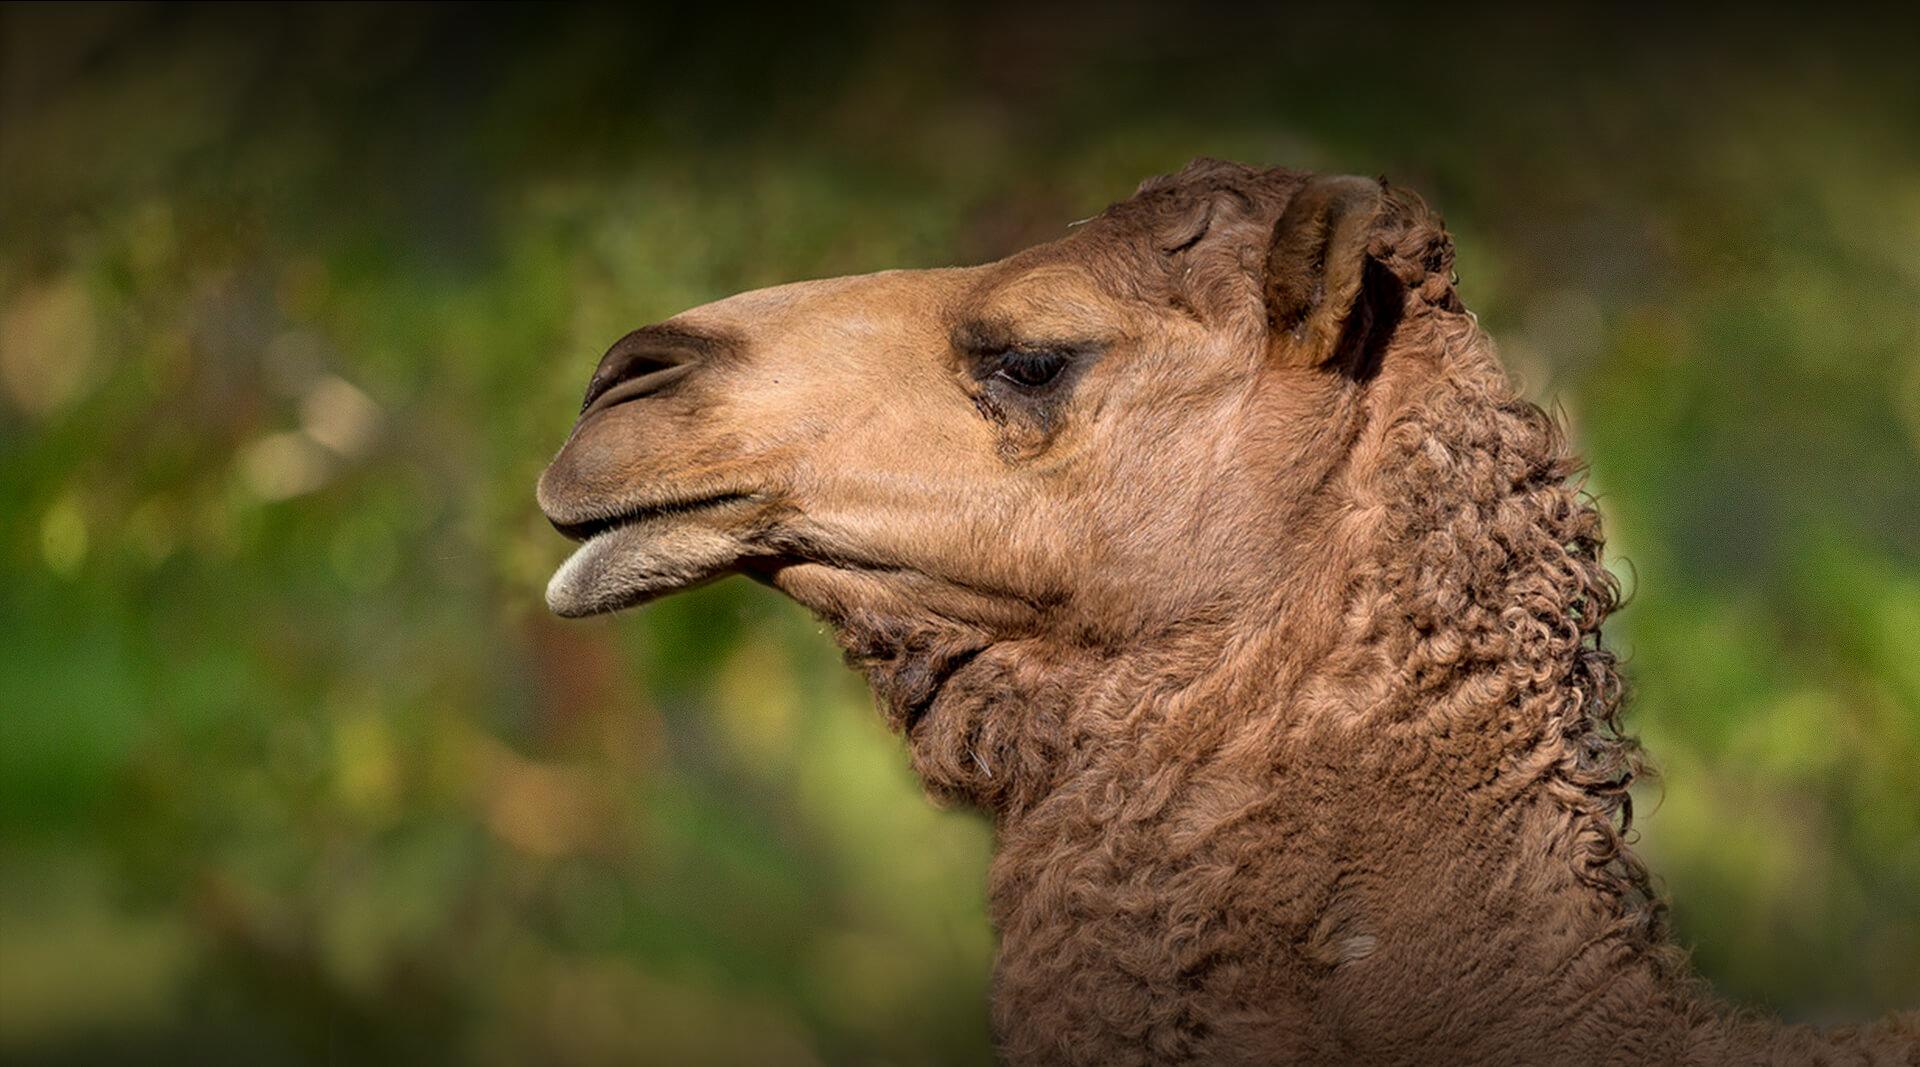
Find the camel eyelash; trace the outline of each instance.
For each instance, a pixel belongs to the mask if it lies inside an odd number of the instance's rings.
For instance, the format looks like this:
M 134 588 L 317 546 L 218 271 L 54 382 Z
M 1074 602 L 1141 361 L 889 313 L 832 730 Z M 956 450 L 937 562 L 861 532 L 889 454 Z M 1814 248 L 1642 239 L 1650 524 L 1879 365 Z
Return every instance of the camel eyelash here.
M 1032 348 L 1016 347 L 999 351 L 990 361 L 992 379 L 1007 382 L 1024 389 L 1037 390 L 1053 384 L 1073 361 L 1074 353 L 1070 350 L 1055 348 Z

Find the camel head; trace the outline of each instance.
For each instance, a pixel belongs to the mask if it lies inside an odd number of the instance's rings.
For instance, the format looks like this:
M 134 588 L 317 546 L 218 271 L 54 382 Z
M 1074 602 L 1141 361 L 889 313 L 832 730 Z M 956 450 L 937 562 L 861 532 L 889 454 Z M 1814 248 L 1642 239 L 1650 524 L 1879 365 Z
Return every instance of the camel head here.
M 1354 447 L 1369 394 L 1394 375 L 1395 336 L 1416 300 L 1451 304 L 1446 237 L 1415 198 L 1377 182 L 1199 161 L 1047 243 L 980 267 L 894 271 L 777 286 L 710 303 L 623 336 L 598 363 L 570 438 L 539 481 L 538 501 L 557 529 L 583 543 L 548 586 L 551 609 L 569 617 L 616 610 L 738 571 L 775 586 L 835 624 L 858 655 L 903 663 L 902 650 L 942 648 L 949 659 L 1013 638 L 1112 647 L 1261 606 L 1289 568 L 1311 567 L 1297 532 L 1327 509 L 1320 490 Z M 941 669 L 919 661 L 894 673 L 905 703 L 926 699 Z

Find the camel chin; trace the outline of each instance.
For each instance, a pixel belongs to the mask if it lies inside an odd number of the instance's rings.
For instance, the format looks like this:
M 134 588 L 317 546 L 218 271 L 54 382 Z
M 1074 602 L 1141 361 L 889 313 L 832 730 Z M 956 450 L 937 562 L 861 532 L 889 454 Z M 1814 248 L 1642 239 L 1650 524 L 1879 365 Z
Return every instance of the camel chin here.
M 558 616 L 573 618 L 616 612 L 711 580 L 725 574 L 746 551 L 746 546 L 732 533 L 680 516 L 656 516 L 609 528 L 582 543 L 554 574 L 546 588 L 546 604 Z

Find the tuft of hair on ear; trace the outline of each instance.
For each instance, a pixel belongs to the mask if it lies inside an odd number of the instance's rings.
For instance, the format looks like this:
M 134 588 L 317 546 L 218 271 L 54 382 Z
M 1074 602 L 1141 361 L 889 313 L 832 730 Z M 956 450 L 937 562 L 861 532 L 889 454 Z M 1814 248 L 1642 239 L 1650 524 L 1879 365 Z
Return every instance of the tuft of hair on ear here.
M 1384 197 L 1380 223 L 1375 229 L 1367 255 L 1391 272 L 1417 302 L 1444 311 L 1459 312 L 1464 310 L 1456 292 L 1455 248 L 1442 218 L 1427 205 L 1424 199 L 1410 189 L 1390 185 L 1385 178 L 1378 180 Z
M 1265 297 L 1272 350 L 1285 362 L 1328 369 L 1357 381 L 1367 381 L 1378 371 L 1385 348 L 1413 298 L 1444 310 L 1459 310 L 1452 288 L 1452 246 L 1443 226 L 1418 197 L 1377 180 L 1350 176 L 1315 176 L 1302 183 L 1288 200 L 1273 230 L 1266 260 Z

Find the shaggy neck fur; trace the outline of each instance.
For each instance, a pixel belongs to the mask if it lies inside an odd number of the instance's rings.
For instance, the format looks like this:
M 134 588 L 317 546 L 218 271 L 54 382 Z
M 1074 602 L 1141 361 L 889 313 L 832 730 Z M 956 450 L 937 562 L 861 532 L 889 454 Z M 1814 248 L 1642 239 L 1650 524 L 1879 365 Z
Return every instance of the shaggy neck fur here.
M 1860 1033 L 1783 1029 L 1724 1009 L 1688 977 L 1646 873 L 1624 841 L 1640 750 L 1617 729 L 1622 686 L 1599 632 L 1618 595 L 1602 562 L 1599 517 L 1572 481 L 1578 469 L 1549 416 L 1514 393 L 1471 319 L 1441 303 L 1403 326 L 1399 342 L 1419 380 L 1379 380 L 1319 505 L 1289 516 L 1311 565 L 1275 569 L 1271 594 L 1242 617 L 1203 620 L 1130 648 L 1088 647 L 1044 635 L 994 643 L 966 628 L 850 620 L 842 631 L 854 660 L 867 669 L 931 792 L 990 811 L 1000 834 L 989 895 L 1001 938 L 994 1017 L 1005 1058 L 1014 1063 L 1701 1063 L 1764 1062 L 1907 1063 L 1919 1023 L 1909 1015 Z

